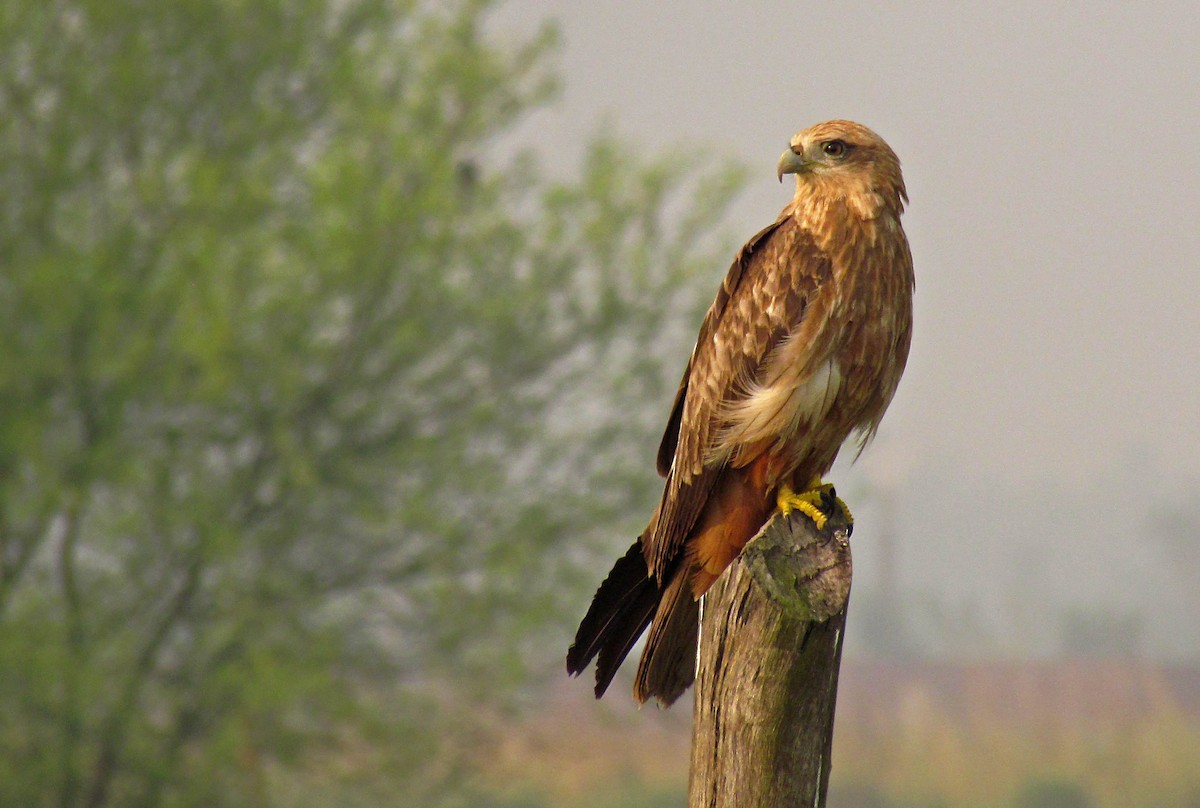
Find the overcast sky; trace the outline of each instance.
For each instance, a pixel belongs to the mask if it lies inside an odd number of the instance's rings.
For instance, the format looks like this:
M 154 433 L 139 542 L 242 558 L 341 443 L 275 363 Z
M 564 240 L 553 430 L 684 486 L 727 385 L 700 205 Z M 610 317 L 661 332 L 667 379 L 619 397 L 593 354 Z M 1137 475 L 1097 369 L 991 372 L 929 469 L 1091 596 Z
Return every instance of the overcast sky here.
M 734 224 L 747 237 L 773 219 L 792 191 L 776 182 L 773 166 L 792 133 L 820 120 L 850 117 L 878 131 L 902 158 L 911 204 L 903 222 L 913 247 L 917 277 L 916 323 L 910 365 L 876 443 L 849 477 L 891 482 L 901 494 L 902 560 L 914 581 L 932 567 L 956 573 L 965 593 L 990 585 L 997 600 L 1026 580 L 1020 554 L 1044 541 L 1057 547 L 1038 574 L 1067 601 L 1095 599 L 1115 587 L 1132 588 L 1131 605 L 1167 579 L 1159 559 L 1123 556 L 1158 501 L 1194 503 L 1200 482 L 1200 11 L 1194 3 L 828 3 L 580 2 L 517 0 L 503 6 L 496 23 L 519 33 L 550 16 L 561 21 L 563 98 L 522 126 L 520 134 L 548 160 L 570 169 L 600 121 L 648 149 L 688 148 L 699 165 L 714 155 L 732 155 L 752 167 L 751 185 L 734 210 Z M 937 486 L 947 493 L 935 526 L 920 500 Z M 1053 525 L 1052 533 L 1030 535 L 1030 524 Z M 727 267 L 713 266 L 714 290 Z

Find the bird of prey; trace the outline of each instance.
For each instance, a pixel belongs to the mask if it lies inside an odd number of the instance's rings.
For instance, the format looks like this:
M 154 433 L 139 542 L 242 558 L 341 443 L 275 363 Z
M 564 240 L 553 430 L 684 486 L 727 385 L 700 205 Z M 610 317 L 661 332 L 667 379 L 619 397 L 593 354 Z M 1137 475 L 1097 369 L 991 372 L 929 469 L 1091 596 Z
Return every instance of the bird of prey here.
M 739 252 L 701 325 L 697 342 L 682 378 L 657 456 L 657 471 L 666 478 L 663 495 L 645 530 L 600 586 L 567 654 L 567 671 L 577 675 L 597 656 L 595 696 L 602 696 L 628 652 L 649 624 L 650 631 L 635 679 L 634 696 L 641 703 L 652 697 L 668 706 L 694 681 L 700 597 L 776 510 L 805 512 L 822 528 L 833 488 L 822 481 L 847 438 L 857 432 L 860 452 L 874 434 L 896 390 L 910 349 L 914 279 L 910 249 L 899 221 L 907 199 L 898 157 L 876 133 L 858 123 L 835 119 L 796 133 L 778 162 L 778 177 L 796 175 L 796 194 L 774 222 L 755 235 Z

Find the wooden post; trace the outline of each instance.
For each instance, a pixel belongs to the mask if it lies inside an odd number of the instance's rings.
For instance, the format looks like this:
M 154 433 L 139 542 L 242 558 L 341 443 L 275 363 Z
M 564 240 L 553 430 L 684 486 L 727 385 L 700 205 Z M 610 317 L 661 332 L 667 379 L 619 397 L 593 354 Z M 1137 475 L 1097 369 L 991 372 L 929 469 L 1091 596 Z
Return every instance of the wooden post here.
M 846 520 L 835 514 L 820 532 L 807 517 L 795 512 L 789 518 L 776 514 L 703 598 L 697 670 L 688 808 L 765 808 L 825 805 L 829 778 L 835 700 L 852 569 Z

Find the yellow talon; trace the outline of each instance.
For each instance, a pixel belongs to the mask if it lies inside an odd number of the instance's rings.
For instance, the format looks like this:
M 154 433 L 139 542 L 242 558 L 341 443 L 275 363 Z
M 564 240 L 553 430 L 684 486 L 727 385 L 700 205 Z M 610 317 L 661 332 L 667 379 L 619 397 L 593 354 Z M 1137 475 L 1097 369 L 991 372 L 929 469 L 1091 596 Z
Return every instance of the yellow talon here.
M 786 483 L 781 486 L 777 495 L 777 508 L 786 516 L 795 511 L 799 511 L 811 518 L 818 530 L 823 530 L 834 509 L 827 507 L 831 504 L 841 511 L 849 527 L 853 528 L 853 517 L 846 503 L 837 496 L 833 485 L 822 481 L 819 477 L 815 477 L 810 481 L 808 490 L 797 494 Z M 821 509 L 823 505 L 828 508 L 828 512 Z

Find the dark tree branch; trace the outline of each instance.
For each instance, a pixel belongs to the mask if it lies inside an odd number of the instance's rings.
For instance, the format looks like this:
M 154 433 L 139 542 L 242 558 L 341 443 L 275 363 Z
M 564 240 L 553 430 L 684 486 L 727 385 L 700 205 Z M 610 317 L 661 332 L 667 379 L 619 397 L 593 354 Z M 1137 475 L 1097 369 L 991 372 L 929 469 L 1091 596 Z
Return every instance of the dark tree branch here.
M 76 566 L 85 496 L 73 489 L 63 518 L 63 527 L 57 560 L 57 570 L 64 601 L 65 647 L 65 659 L 62 669 L 62 740 L 60 752 L 61 777 L 60 805 L 65 808 L 74 805 L 80 786 L 79 751 L 83 738 L 83 690 L 82 677 L 87 649 L 84 615 L 85 606 L 80 589 Z
M 820 532 L 806 516 L 774 517 L 705 596 L 702 607 L 701 636 L 696 683 L 689 808 L 824 806 L 828 787 L 835 699 L 852 569 L 846 520 L 834 516 Z
M 158 663 L 161 651 L 172 630 L 182 621 L 198 590 L 202 575 L 206 567 L 203 540 L 193 552 L 182 582 L 171 599 L 165 604 L 165 608 L 138 653 L 113 707 L 98 730 L 98 752 L 91 768 L 90 782 L 83 804 L 87 808 L 98 808 L 108 803 L 110 785 L 117 771 L 129 728 L 137 713 L 138 700 Z
M 37 513 L 26 525 L 18 526 L 4 514 L 3 504 L 0 504 L 0 620 L 2 620 L 23 575 L 51 532 L 50 526 L 60 504 L 59 496 L 46 496 L 40 505 Z M 6 481 L 0 478 L 0 491 L 5 487 Z

